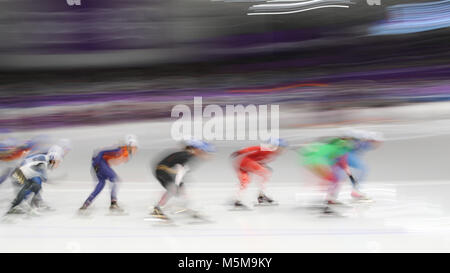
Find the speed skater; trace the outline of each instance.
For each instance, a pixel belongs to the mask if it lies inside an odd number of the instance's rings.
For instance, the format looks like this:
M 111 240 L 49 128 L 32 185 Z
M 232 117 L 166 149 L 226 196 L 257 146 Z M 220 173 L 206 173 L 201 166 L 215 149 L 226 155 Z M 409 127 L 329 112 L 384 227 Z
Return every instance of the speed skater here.
M 107 180 L 108 180 L 112 183 L 111 192 L 111 196 L 110 211 L 120 212 L 124 211 L 117 205 L 117 184 L 119 180 L 117 175 L 111 167 L 111 165 L 117 165 L 128 161 L 137 151 L 137 138 L 133 135 L 127 135 L 124 140 L 117 148 L 101 150 L 95 154 L 92 159 L 92 173 L 98 182 L 94 190 L 85 201 L 80 209 L 80 213 L 86 210 L 96 197 L 103 189 Z
M 259 193 L 257 199 L 258 204 L 270 204 L 275 202 L 265 194 L 265 187 L 271 175 L 271 169 L 266 164 L 272 161 L 283 152 L 285 147 L 287 147 L 287 142 L 282 139 L 271 139 L 267 144 L 265 143 L 258 146 L 253 146 L 242 149 L 231 154 L 231 157 L 240 182 L 239 188 L 234 206 L 237 208 L 247 208 L 242 202 L 242 194 L 246 189 L 250 182 L 250 175 L 254 174 L 260 177 L 261 181 L 259 184 Z

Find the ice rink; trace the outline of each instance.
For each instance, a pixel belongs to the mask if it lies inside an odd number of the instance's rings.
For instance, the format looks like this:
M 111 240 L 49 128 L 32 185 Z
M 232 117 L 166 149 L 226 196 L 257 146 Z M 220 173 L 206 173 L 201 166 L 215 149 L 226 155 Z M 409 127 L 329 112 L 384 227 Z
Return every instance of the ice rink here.
M 0 252 L 7 252 L 450 252 L 450 179 L 448 134 L 445 129 L 450 127 L 448 119 L 430 122 L 401 124 L 384 124 L 362 127 L 383 132 L 388 140 L 378 149 L 367 153 L 365 158 L 370 168 L 369 176 L 362 189 L 376 201 L 369 204 L 352 203 L 350 199 L 350 182 L 344 181 L 340 197 L 350 207 L 339 209 L 341 217 L 325 217 L 312 207 L 323 195 L 317 188 L 317 180 L 299 165 L 295 151 L 288 151 L 270 165 L 274 170 L 267 192 L 281 204 L 273 207 L 257 207 L 250 211 L 230 211 L 229 203 L 237 189 L 238 181 L 228 158 L 229 153 L 249 143 L 241 142 L 214 142 L 218 149 L 216 156 L 195 169 L 189 176 L 186 184 L 193 207 L 212 219 L 211 223 L 194 224 L 182 216 L 174 216 L 176 225 L 164 225 L 143 220 L 164 190 L 150 172 L 150 164 L 165 149 L 173 148 L 176 144 L 170 137 L 170 122 L 154 122 L 57 129 L 46 132 L 50 136 L 72 139 L 72 149 L 59 169 L 52 173 L 50 183 L 43 185 L 43 197 L 56 211 L 0 224 Z M 122 180 L 119 191 L 119 202 L 130 214 L 122 216 L 108 216 L 109 190 L 107 186 L 93 204 L 90 217 L 77 216 L 77 210 L 95 186 L 90 173 L 90 159 L 94 149 L 115 144 L 125 133 L 135 133 L 139 138 L 141 147 L 136 156 L 128 163 L 115 168 Z M 329 133 L 329 129 L 296 129 L 282 131 L 281 135 L 295 145 Z M 3 214 L 13 197 L 10 182 L 0 185 L 0 203 Z M 247 204 L 254 202 L 257 189 L 255 179 L 245 197 Z M 24 139 L 37 132 L 16 134 Z

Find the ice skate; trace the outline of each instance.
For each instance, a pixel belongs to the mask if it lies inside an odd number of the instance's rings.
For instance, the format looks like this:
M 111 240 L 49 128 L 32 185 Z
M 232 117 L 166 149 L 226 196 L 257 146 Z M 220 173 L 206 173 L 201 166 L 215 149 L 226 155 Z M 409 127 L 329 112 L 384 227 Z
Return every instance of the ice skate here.
M 248 211 L 252 209 L 242 203 L 242 202 L 238 200 L 233 203 L 233 207 L 229 210 L 236 211 Z
M 172 220 L 166 215 L 165 215 L 159 207 L 154 207 L 154 208 L 151 214 L 149 215 L 152 216 L 144 219 L 147 221 L 157 221 L 168 222 Z
M 333 206 L 333 205 L 337 206 L 341 206 L 345 204 L 341 202 L 333 199 L 330 199 L 326 201 L 326 204 L 329 205 Z
M 106 215 L 117 215 L 115 216 L 127 215 L 128 213 L 115 202 L 112 202 L 109 208 L 109 213 Z
M 348 209 L 352 208 L 352 206 L 348 204 L 344 203 L 332 198 L 333 199 L 327 199 L 325 203 L 326 208 L 327 207 L 339 209 Z
M 353 202 L 370 203 L 374 201 L 371 198 L 364 194 L 358 191 L 354 190 L 353 190 L 351 194 L 352 200 Z
M 32 208 L 26 201 L 22 202 L 18 205 L 10 208 L 10 209 L 7 213 L 7 214 L 24 215 L 30 214 Z
M 328 197 L 325 202 L 326 207 L 327 206 L 342 207 L 351 207 L 351 206 L 340 201 L 339 201 L 334 197 Z
M 86 217 L 90 215 L 91 213 L 91 209 L 89 209 L 89 205 L 85 203 L 86 204 L 84 204 L 78 209 L 77 214 L 79 216 Z
M 328 215 L 333 214 L 336 212 L 328 206 L 325 206 L 323 209 L 322 213 Z
M 6 215 L 24 215 L 28 213 L 28 210 L 25 209 L 18 206 L 10 208 L 7 212 Z
M 194 210 L 188 208 L 182 207 L 177 207 L 172 210 L 174 214 L 188 214 L 194 212 Z
M 257 199 L 257 204 L 256 202 L 255 206 L 275 206 L 279 204 L 264 194 L 260 194 Z

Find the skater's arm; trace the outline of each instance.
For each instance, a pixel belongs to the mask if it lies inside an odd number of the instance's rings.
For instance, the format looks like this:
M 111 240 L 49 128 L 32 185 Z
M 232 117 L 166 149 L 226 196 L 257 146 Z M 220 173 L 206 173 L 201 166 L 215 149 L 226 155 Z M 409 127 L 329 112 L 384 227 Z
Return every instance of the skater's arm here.
M 174 167 L 176 171 L 175 182 L 176 185 L 180 185 L 181 184 L 186 173 L 188 172 L 189 168 L 186 166 L 180 165 L 182 164 L 178 164 L 174 166 Z
M 171 168 L 165 165 L 158 165 L 157 169 L 162 170 L 166 172 L 174 175 L 178 175 L 178 174 L 183 172 L 187 172 L 189 169 L 188 167 L 181 164 L 176 164 L 175 166 Z
M 117 148 L 112 150 L 108 150 L 101 152 L 102 154 L 102 158 L 108 162 L 109 163 L 117 164 L 125 162 L 128 160 L 128 153 L 125 151 L 127 150 L 122 148 L 124 147 L 119 147 Z
M 242 149 L 233 153 L 232 155 L 233 157 L 237 157 L 237 156 L 249 153 L 254 152 L 260 151 L 260 146 L 253 146 L 251 147 L 247 147 L 249 148 Z

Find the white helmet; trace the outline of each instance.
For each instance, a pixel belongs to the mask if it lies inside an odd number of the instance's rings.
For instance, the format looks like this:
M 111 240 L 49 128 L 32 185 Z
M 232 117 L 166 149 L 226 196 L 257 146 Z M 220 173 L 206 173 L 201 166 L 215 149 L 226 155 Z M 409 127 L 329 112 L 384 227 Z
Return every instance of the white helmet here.
M 49 160 L 60 161 L 63 159 L 64 153 L 64 149 L 61 147 L 57 145 L 52 145 L 47 153 L 48 157 L 49 155 Z
M 362 132 L 359 130 L 351 128 L 343 128 L 340 130 L 340 134 L 342 137 L 353 138 L 361 138 Z
M 384 141 L 384 137 L 382 133 L 378 132 L 370 132 L 366 138 L 368 140 L 377 141 L 379 142 Z
M 364 130 L 348 128 L 344 128 L 343 131 L 342 135 L 345 137 L 349 137 L 363 140 L 380 141 L 384 140 L 383 139 L 383 135 L 381 133 L 368 131 Z
M 286 140 L 279 138 L 271 138 L 265 143 L 267 143 L 275 147 L 286 147 L 288 146 L 288 142 Z
M 126 146 L 137 147 L 138 145 L 137 137 L 134 135 L 130 134 L 125 136 L 125 142 Z

